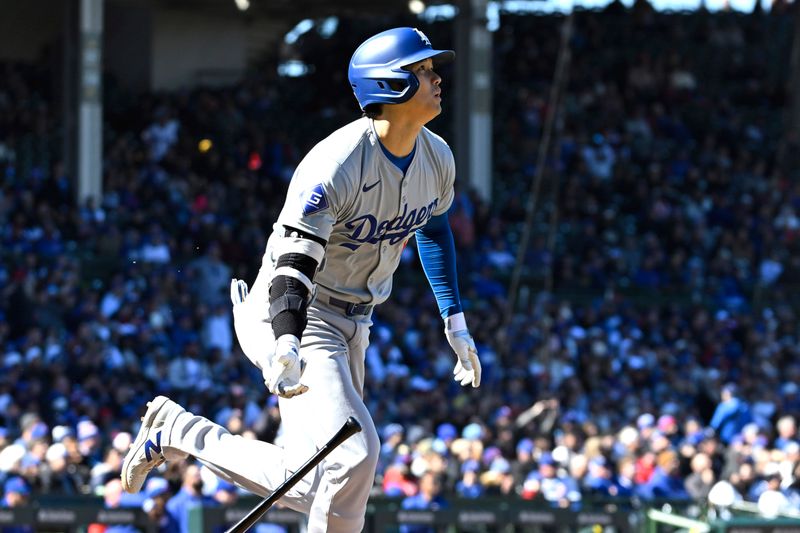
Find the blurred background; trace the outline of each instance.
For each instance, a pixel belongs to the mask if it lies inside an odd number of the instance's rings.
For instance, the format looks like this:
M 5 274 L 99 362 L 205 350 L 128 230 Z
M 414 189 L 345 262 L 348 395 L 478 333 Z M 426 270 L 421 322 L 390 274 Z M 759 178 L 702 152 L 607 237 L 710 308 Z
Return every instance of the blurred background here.
M 293 169 L 313 145 L 360 114 L 346 78 L 347 61 L 358 43 L 378 31 L 405 24 L 423 29 L 437 48 L 455 48 L 458 61 L 441 72 L 445 112 L 428 126 L 451 143 L 458 165 L 456 200 L 449 214 L 456 241 L 462 298 L 485 371 L 480 389 L 463 389 L 451 380 L 453 357 L 413 246 L 406 247 L 391 299 L 376 310 L 367 358 L 366 399 L 383 441 L 366 531 L 438 531 L 732 531 L 746 523 L 749 531 L 800 531 L 799 351 L 800 205 L 800 10 L 783 0 L 531 1 L 315 0 L 0 0 L 0 531 L 132 532 L 215 531 L 247 510 L 248 496 L 194 464 L 171 464 L 154 472 L 141 497 L 122 494 L 118 472 L 147 400 L 163 393 L 239 434 L 281 444 L 280 414 L 259 373 L 242 354 L 233 335 L 228 289 L 231 276 L 253 281 Z M 304 525 L 292 512 L 275 508 L 261 531 L 302 531 Z

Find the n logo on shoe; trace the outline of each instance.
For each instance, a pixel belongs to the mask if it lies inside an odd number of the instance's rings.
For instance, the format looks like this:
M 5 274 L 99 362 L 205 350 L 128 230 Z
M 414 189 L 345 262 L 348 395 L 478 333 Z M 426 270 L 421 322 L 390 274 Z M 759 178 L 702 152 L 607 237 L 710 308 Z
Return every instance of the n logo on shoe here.
M 161 431 L 156 432 L 155 443 L 151 440 L 146 441 L 144 450 L 147 461 L 152 461 L 151 449 L 160 455 L 162 453 L 161 440 Z

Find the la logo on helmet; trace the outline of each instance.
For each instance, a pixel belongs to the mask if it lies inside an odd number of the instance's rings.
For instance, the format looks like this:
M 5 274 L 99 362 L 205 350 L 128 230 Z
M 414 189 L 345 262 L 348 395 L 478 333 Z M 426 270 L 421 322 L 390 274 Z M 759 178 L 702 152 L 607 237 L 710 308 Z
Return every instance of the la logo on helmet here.
M 415 31 L 426 46 L 431 47 L 432 45 L 430 41 L 425 34 L 421 31 L 415 28 L 414 27 L 414 31 Z

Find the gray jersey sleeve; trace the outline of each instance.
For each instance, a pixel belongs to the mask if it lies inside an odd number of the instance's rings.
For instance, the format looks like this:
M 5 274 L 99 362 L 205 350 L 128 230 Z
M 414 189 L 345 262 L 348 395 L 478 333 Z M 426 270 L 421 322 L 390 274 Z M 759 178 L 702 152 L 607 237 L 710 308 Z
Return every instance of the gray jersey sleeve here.
M 433 216 L 438 216 L 447 212 L 452 204 L 454 199 L 455 163 L 453 155 L 451 151 L 444 141 L 441 141 L 445 149 L 440 150 L 439 164 L 441 167 L 439 174 L 440 184 L 441 182 L 440 196 L 441 200 L 433 212 Z
M 333 227 L 352 202 L 354 191 L 353 182 L 338 163 L 321 154 L 312 152 L 299 165 L 291 181 L 283 208 L 277 220 L 278 225 L 294 227 L 328 241 Z

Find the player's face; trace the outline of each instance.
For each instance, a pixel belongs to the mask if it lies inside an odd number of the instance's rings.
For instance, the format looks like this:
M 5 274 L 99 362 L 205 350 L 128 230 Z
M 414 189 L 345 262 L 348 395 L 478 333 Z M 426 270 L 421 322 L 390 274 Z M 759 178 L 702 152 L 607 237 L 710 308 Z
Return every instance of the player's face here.
M 420 119 L 426 123 L 434 118 L 441 113 L 441 77 L 434 71 L 432 59 L 427 59 L 408 66 L 406 69 L 415 74 L 419 82 L 419 87 L 417 91 L 414 95 L 405 105 L 409 112 L 413 113 Z

